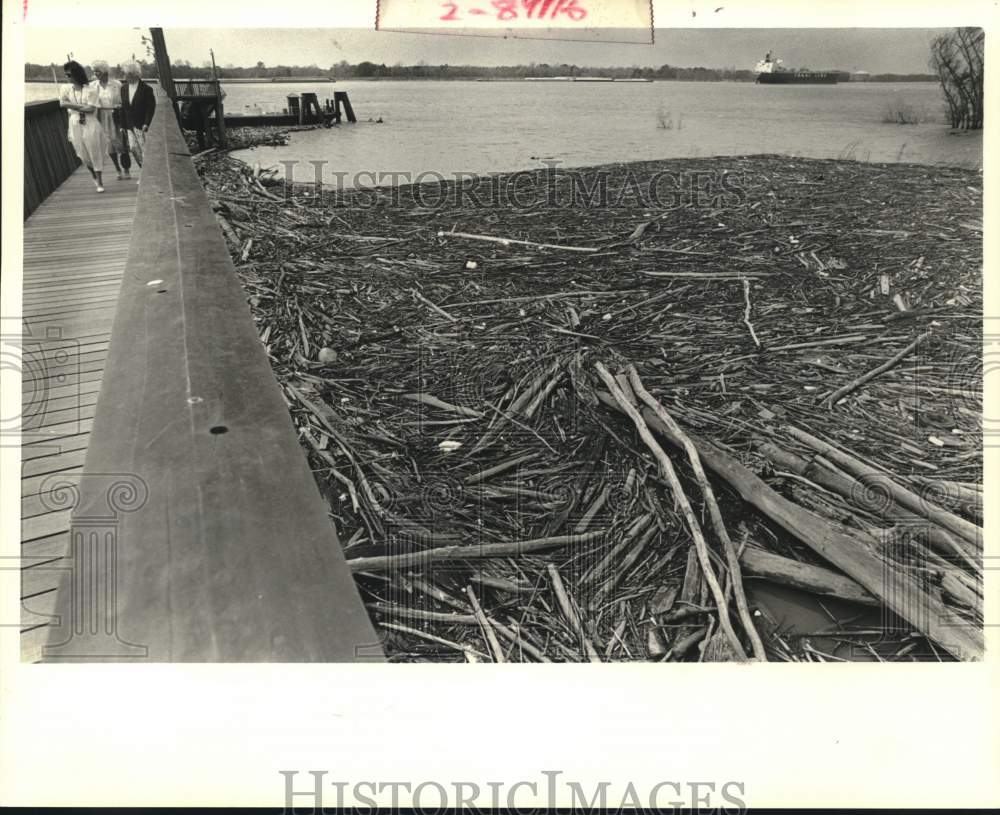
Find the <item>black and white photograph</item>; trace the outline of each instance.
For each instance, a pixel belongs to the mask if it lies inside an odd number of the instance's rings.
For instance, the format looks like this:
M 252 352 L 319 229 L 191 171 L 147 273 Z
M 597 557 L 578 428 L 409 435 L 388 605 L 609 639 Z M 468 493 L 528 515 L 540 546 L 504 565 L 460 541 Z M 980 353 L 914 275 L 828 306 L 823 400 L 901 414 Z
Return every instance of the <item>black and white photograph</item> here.
M 986 660 L 990 546 L 984 546 L 984 457 L 997 437 L 983 393 L 1000 341 L 1000 322 L 984 304 L 984 184 L 996 157 L 988 152 L 990 13 L 973 2 L 949 24 L 916 27 L 902 12 L 871 25 L 784 25 L 775 13 L 753 27 L 719 4 L 671 7 L 669 28 L 651 2 L 580 0 L 371 0 L 365 26 L 317 24 L 292 10 L 264 28 L 230 14 L 230 25 L 104 19 L 105 26 L 34 25 L 28 0 L 20 22 L 24 79 L 4 74 L 5 95 L 23 85 L 23 172 L 21 225 L 5 203 L 5 234 L 20 232 L 20 285 L 4 272 L 3 344 L 5 481 L 21 469 L 19 562 L 5 570 L 20 599 L 18 623 L 5 626 L 22 669 L 60 672 L 180 663 L 353 665 L 384 677 L 410 663 L 445 665 L 456 682 L 483 670 L 472 663 L 592 664 L 640 665 L 655 684 L 727 669 L 731 693 L 764 662 L 812 672 L 910 671 Z M 743 807 L 750 791 L 720 778 L 710 798 L 668 804 Z M 20 409 L 7 409 L 19 379 Z M 312 784 L 302 764 L 295 789 Z M 274 775 L 275 795 L 294 785 Z

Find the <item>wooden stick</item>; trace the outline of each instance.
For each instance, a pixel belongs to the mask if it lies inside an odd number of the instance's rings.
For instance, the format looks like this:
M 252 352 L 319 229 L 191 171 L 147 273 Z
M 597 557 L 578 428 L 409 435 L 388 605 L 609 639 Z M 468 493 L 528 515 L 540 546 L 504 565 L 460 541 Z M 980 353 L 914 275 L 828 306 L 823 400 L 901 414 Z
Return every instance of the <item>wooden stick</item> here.
M 474 615 L 432 611 L 411 608 L 381 601 L 368 604 L 366 606 L 380 613 L 400 618 L 407 618 L 429 622 L 435 622 L 458 625 L 474 625 L 478 622 Z
M 492 443 L 502 431 L 508 421 L 515 421 L 513 417 L 524 409 L 548 378 L 556 372 L 560 362 L 556 360 L 538 377 L 525 390 L 505 411 L 498 411 L 499 419 L 493 426 L 488 429 L 473 448 L 471 452 L 477 452 Z
M 467 586 L 465 590 L 473 607 L 475 616 L 479 623 L 495 657 L 495 662 L 500 663 L 506 663 L 502 649 L 494 631 L 488 619 L 483 611 L 471 586 Z
M 681 510 L 694 540 L 703 574 L 716 601 L 721 625 L 735 653 L 745 660 L 747 656 L 732 626 L 721 587 L 712 568 L 708 547 L 697 519 L 670 460 L 652 435 L 644 418 L 630 402 L 619 386 L 614 377 L 602 363 L 598 362 L 595 367 L 600 377 L 608 388 L 613 399 L 632 420 L 643 441 L 653 454 L 660 466 L 660 470 L 670 485 L 676 503 Z
M 475 418 L 483 418 L 486 414 L 473 409 L 448 403 L 432 395 L 423 393 L 411 393 L 402 395 L 404 398 L 444 410 Z
M 617 298 L 625 294 L 648 291 L 646 288 L 635 288 L 631 289 L 597 290 L 587 290 L 556 292 L 551 293 L 472 301 L 467 301 L 447 304 L 452 308 L 502 304 L 540 300 L 552 300 L 569 299 L 581 297 L 595 297 L 608 296 Z
M 237 247 L 241 244 L 240 238 L 226 218 L 218 213 L 217 212 L 215 216 L 227 238 Z
M 941 493 L 942 503 L 946 502 L 953 507 L 957 504 L 962 507 L 963 512 L 981 517 L 983 498 L 981 489 L 953 481 L 916 476 L 913 478 L 923 486 Z
M 454 642 L 422 630 L 413 628 L 402 624 L 383 621 L 377 621 L 380 626 L 410 634 L 448 647 L 468 654 L 470 653 L 480 657 L 487 658 L 487 655 L 468 646 Z
M 652 513 L 644 513 L 634 520 L 622 536 L 620 540 L 601 560 L 587 571 L 579 580 L 580 584 L 586 585 L 604 577 L 609 570 L 613 562 L 622 551 L 630 546 L 632 540 L 652 522 L 654 517 Z
M 658 527 L 654 524 L 644 532 L 639 540 L 628 552 L 625 556 L 616 562 L 615 567 L 606 580 L 597 587 L 594 595 L 594 599 L 590 604 L 592 608 L 599 608 L 605 601 L 607 596 L 615 587 L 619 580 L 623 579 L 645 548 L 660 531 Z
M 523 541 L 476 545 L 472 544 L 454 545 L 397 555 L 377 556 L 349 559 L 346 562 L 353 573 L 365 571 L 384 571 L 408 567 L 425 566 L 433 562 L 456 560 L 475 560 L 496 557 L 514 556 L 572 545 L 586 544 L 598 540 L 606 533 L 602 530 L 581 534 L 575 534 Z
M 741 564 L 745 567 L 747 572 L 761 578 L 808 592 L 869 606 L 881 606 L 881 602 L 852 579 L 831 570 L 786 558 L 749 545 L 740 556 Z
M 981 546 L 981 530 L 976 525 L 937 506 L 900 485 L 884 473 L 865 464 L 852 455 L 810 434 L 791 425 L 786 425 L 785 430 L 799 441 L 829 459 L 865 484 L 877 489 L 885 489 L 897 503 L 968 541 L 978 550 Z
M 524 414 L 525 418 L 531 419 L 538 408 L 551 393 L 562 378 L 564 371 L 557 371 L 551 378 L 544 388 L 539 391 L 529 406 L 525 409 Z
M 510 640 L 514 645 L 533 657 L 540 662 L 551 663 L 544 653 L 521 637 L 516 630 L 509 628 L 493 619 L 492 626 L 506 638 Z
M 723 546 L 730 573 L 739 616 L 744 629 L 751 641 L 755 657 L 760 661 L 767 661 L 766 650 L 754 624 L 744 592 L 738 557 L 735 548 L 726 528 L 721 512 L 704 470 L 697 450 L 690 440 L 661 404 L 647 392 L 633 364 L 628 366 L 629 382 L 637 395 L 674 433 L 681 442 L 700 488 L 714 529 Z
M 594 253 L 600 250 L 595 247 L 581 247 L 542 243 L 513 239 L 451 231 L 438 231 L 437 235 L 439 238 L 452 237 L 498 243 L 504 246 L 515 245 L 529 246 L 538 248 L 553 249 L 586 253 Z
M 409 289 L 413 295 L 435 312 L 452 322 L 457 322 L 457 318 L 447 312 L 429 300 L 416 289 L 414 288 Z
M 606 502 L 610 495 L 610 489 L 609 485 L 605 484 L 574 528 L 575 533 L 581 533 L 585 532 L 590 523 Z
M 926 636 L 960 660 L 982 660 L 984 645 L 982 631 L 964 621 L 934 596 L 925 592 L 906 576 L 895 573 L 868 545 L 826 519 L 799 506 L 781 496 L 733 457 L 705 442 L 692 437 L 703 462 L 733 487 L 741 497 L 853 579 Z M 674 441 L 671 431 L 647 408 L 642 414 L 652 428 L 669 440 Z M 613 396 L 598 392 L 598 398 L 612 408 L 621 409 Z
M 953 536 L 935 524 L 901 506 L 890 497 L 887 501 L 875 501 L 871 507 L 862 500 L 867 493 L 866 485 L 818 456 L 810 461 L 785 450 L 768 441 L 755 438 L 754 443 L 756 449 L 781 468 L 804 479 L 811 485 L 822 487 L 851 501 L 866 510 L 871 511 L 886 519 L 927 535 L 927 544 L 944 555 L 952 556 L 958 555 L 974 573 L 980 569 L 975 559 L 973 548 L 963 539 Z M 821 461 L 826 466 L 818 466 Z
M 591 662 L 602 662 L 594 647 L 583 628 L 582 624 L 565 589 L 558 571 L 554 565 L 550 563 L 547 568 L 558 602 L 571 627 L 580 639 L 583 644 L 586 655 Z
M 770 276 L 768 273 L 747 273 L 743 272 L 723 273 L 701 272 L 671 272 L 644 270 L 639 272 L 646 276 L 664 278 L 685 278 L 692 279 L 725 280 L 755 279 Z
M 769 348 L 769 352 L 788 350 L 795 350 L 830 345 L 844 344 L 864 341 L 868 339 L 867 335 L 861 334 L 857 334 L 839 337 L 835 337 L 823 340 L 791 344 Z
M 748 279 L 744 276 L 743 283 L 745 302 L 745 310 L 743 322 L 747 326 L 751 336 L 756 346 L 760 348 L 761 344 L 750 321 L 751 308 L 750 295 L 750 284 Z
M 871 370 L 835 391 L 826 398 L 827 406 L 832 408 L 842 398 L 883 373 L 891 369 L 911 353 L 925 340 L 932 335 L 933 331 L 927 331 L 920 335 L 906 347 L 886 362 Z
M 464 483 L 469 484 L 474 484 L 506 471 L 519 465 L 520 464 L 536 458 L 540 455 L 536 452 L 532 452 L 501 463 L 492 467 L 470 475 L 464 479 Z

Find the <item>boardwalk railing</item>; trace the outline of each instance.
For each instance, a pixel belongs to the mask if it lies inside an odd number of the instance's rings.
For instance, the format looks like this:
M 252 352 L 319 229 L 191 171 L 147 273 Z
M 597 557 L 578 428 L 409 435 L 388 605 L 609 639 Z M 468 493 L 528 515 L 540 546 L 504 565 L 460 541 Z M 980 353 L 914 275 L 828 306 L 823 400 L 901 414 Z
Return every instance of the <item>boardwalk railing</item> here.
M 129 252 L 77 502 L 71 520 L 70 562 L 56 604 L 60 622 L 51 626 L 45 661 L 127 660 L 221 662 L 382 660 L 383 652 L 350 573 L 249 311 L 245 295 L 165 92 L 156 87 L 158 112 L 149 130 Z
M 25 103 L 24 155 L 24 215 L 25 219 L 79 166 L 80 162 L 67 138 L 68 121 L 66 113 L 55 99 Z

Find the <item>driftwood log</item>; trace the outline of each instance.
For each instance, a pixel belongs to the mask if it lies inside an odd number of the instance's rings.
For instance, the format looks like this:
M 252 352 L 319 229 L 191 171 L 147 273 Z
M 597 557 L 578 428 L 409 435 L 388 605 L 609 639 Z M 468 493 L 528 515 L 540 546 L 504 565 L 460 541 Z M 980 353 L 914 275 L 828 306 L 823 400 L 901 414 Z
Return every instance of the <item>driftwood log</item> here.
M 704 463 L 731 486 L 746 501 L 881 600 L 885 606 L 959 660 L 981 660 L 984 647 L 982 631 L 959 617 L 937 597 L 926 591 L 906 575 L 888 567 L 866 541 L 860 539 L 848 530 L 784 498 L 734 458 L 708 443 L 691 437 L 698 449 Z M 644 409 L 642 414 L 648 426 L 673 443 L 680 442 L 652 410 Z M 598 393 L 600 400 L 617 410 L 617 402 L 607 394 Z

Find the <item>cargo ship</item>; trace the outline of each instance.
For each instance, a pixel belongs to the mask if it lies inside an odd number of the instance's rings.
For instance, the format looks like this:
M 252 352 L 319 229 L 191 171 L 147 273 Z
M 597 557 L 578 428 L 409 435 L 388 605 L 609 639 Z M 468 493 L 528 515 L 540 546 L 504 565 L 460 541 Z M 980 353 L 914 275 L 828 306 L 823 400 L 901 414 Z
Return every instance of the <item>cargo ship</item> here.
M 756 77 L 755 82 L 762 84 L 835 84 L 841 80 L 842 72 L 836 71 L 813 71 L 805 69 L 788 69 L 784 67 L 782 60 L 772 56 L 771 52 L 768 52 L 764 59 L 758 62 L 755 67 Z

